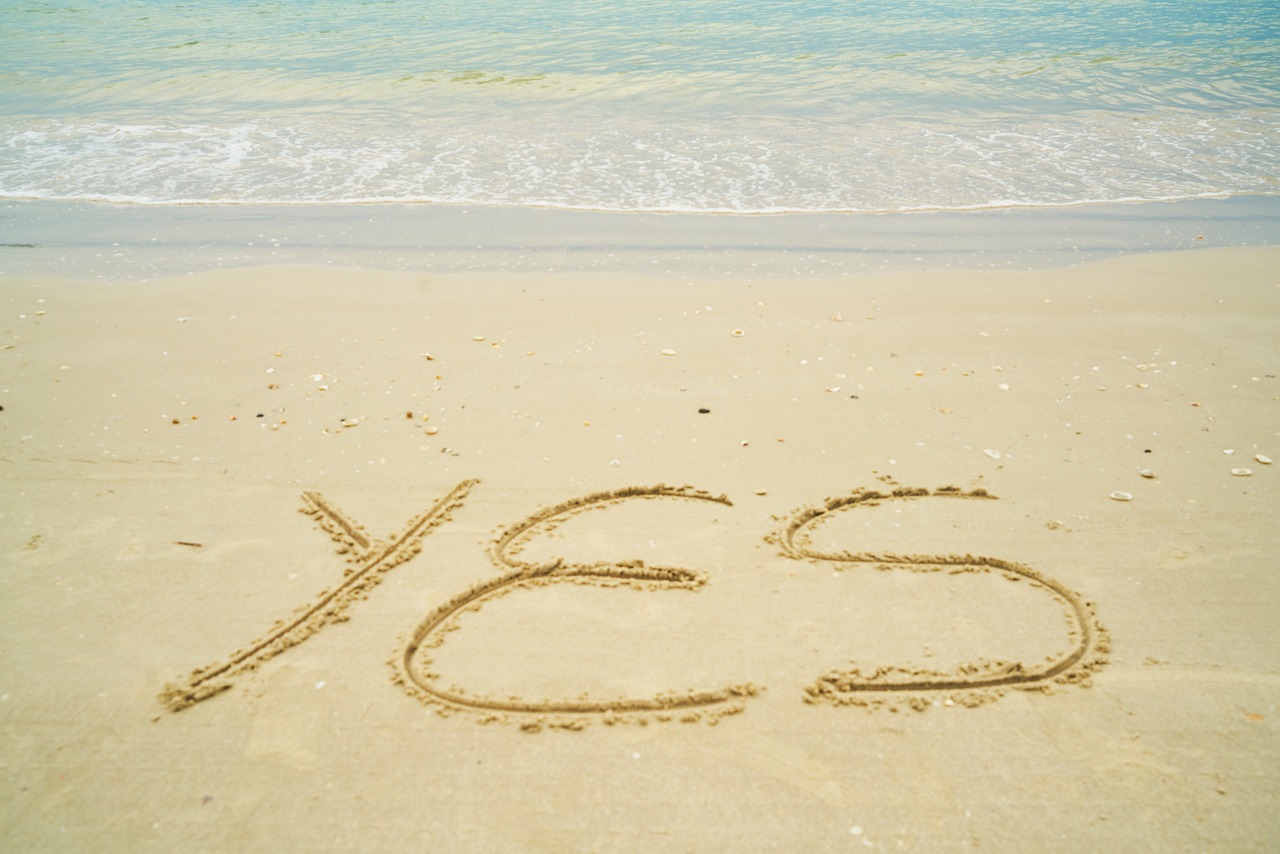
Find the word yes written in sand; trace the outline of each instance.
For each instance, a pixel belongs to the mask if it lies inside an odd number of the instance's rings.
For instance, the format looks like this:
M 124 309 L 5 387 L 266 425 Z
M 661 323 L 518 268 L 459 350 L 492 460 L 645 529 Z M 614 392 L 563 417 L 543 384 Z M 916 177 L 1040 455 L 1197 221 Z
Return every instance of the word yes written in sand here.
M 635 500 L 696 501 L 732 506 L 729 498 L 689 487 L 659 485 L 594 493 L 540 510 L 498 533 L 487 553 L 498 573 L 434 608 L 413 630 L 391 662 L 395 681 L 408 693 L 443 714 L 472 713 L 484 722 L 514 721 L 530 732 L 548 727 L 578 730 L 594 719 L 609 724 L 652 720 L 714 723 L 726 715 L 738 713 L 759 690 L 755 683 L 735 684 L 712 691 L 675 691 L 648 697 L 542 700 L 487 696 L 442 683 L 431 659 L 450 633 L 461 629 L 460 617 L 497 598 L 530 588 L 566 582 L 647 589 L 699 588 L 708 582 L 705 574 L 688 568 L 651 566 L 639 561 L 571 562 L 562 558 L 530 563 L 517 558 L 526 543 L 584 512 Z M 947 672 L 883 665 L 871 670 L 833 670 L 816 678 L 804 691 L 804 702 L 898 708 L 898 703 L 921 711 L 942 696 L 948 704 L 979 705 L 1011 689 L 1049 692 L 1054 686 L 1082 683 L 1105 662 L 1109 640 L 1097 621 L 1092 606 L 1059 582 L 1025 565 L 999 558 L 966 554 L 907 555 L 883 552 L 822 552 L 810 543 L 813 527 L 844 512 L 889 501 L 938 500 L 995 500 L 988 492 L 945 487 L 934 490 L 898 488 L 886 493 L 865 488 L 782 517 L 782 527 L 765 538 L 788 559 L 820 564 L 918 572 L 992 574 L 1012 582 L 1022 582 L 1060 604 L 1065 622 L 1066 649 L 1036 664 L 986 659 Z M 448 520 L 478 482 L 467 479 L 410 522 L 404 532 L 383 540 L 374 538 L 317 492 L 303 493 L 303 508 L 336 544 L 348 563 L 341 581 L 224 660 L 193 671 L 183 684 L 168 684 L 159 699 L 174 712 L 224 692 L 240 677 L 334 622 L 346 621 L 351 604 L 370 593 L 387 571 L 417 555 L 426 536 Z

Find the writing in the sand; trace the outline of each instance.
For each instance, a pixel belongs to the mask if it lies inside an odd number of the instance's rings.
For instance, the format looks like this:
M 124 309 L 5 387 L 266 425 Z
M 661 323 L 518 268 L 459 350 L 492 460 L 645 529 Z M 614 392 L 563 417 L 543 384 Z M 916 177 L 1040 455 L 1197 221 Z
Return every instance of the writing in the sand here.
M 565 582 L 647 589 L 700 588 L 707 580 L 703 572 L 681 567 L 651 566 L 639 561 L 573 562 L 562 557 L 533 563 L 517 557 L 530 540 L 585 512 L 631 501 L 690 501 L 732 506 L 730 498 L 690 487 L 659 484 L 593 493 L 544 508 L 502 530 L 489 546 L 488 555 L 497 573 L 436 606 L 419 622 L 392 660 L 395 681 L 410 695 L 445 716 L 469 712 L 483 722 L 515 722 L 530 732 L 547 728 L 579 729 L 596 719 L 607 724 L 671 720 L 713 722 L 742 711 L 761 686 L 753 682 L 728 685 L 716 690 L 671 691 L 653 696 L 530 700 L 515 696 L 491 696 L 443 683 L 433 667 L 433 655 L 461 625 L 461 616 L 496 598 L 537 587 Z M 821 551 L 811 544 L 813 527 L 843 512 L 889 502 L 928 500 L 995 501 L 984 489 L 938 488 L 859 489 L 789 513 L 766 538 L 787 559 L 847 566 L 872 565 L 883 570 L 987 574 L 1028 585 L 1062 606 L 1066 644 L 1062 651 L 1036 662 L 981 660 L 946 672 L 883 664 L 866 673 L 858 669 L 832 670 L 815 678 L 804 690 L 802 701 L 843 706 L 926 708 L 944 697 L 946 705 L 979 705 L 1009 690 L 1049 691 L 1055 686 L 1080 683 L 1105 662 L 1109 643 L 1090 603 L 1056 580 L 1028 566 L 997 557 L 963 554 L 908 555 L 884 552 Z M 349 619 L 348 610 L 378 584 L 387 572 L 417 555 L 426 537 L 463 505 L 478 481 L 462 481 L 394 535 L 377 539 L 318 492 L 304 493 L 302 510 L 332 539 L 348 564 L 339 583 L 224 660 L 193 671 L 185 681 L 167 684 L 159 699 L 176 712 L 231 689 L 235 680 L 329 625 Z

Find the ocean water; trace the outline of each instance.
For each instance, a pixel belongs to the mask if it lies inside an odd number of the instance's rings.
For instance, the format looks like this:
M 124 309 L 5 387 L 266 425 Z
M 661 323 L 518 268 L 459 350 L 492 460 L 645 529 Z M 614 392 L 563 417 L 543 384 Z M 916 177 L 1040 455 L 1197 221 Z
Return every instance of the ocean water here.
M 1280 195 L 1280 4 L 1273 0 L 611 0 L 193 0 L 0 0 L 0 198 L 169 204 L 440 203 L 646 211 L 909 211 Z

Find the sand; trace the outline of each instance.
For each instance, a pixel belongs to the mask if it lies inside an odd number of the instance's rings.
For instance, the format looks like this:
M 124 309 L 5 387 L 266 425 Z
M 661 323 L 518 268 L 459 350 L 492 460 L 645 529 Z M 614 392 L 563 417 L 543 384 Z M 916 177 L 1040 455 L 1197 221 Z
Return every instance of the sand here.
M 8 850 L 472 850 L 495 851 L 806 850 L 1267 850 L 1280 840 L 1278 501 L 1280 248 L 1254 247 L 1143 254 L 1047 271 L 934 270 L 840 277 L 644 276 L 614 272 L 424 273 L 292 265 L 225 269 L 140 282 L 7 276 L 1 297 L 0 558 L 0 838 Z

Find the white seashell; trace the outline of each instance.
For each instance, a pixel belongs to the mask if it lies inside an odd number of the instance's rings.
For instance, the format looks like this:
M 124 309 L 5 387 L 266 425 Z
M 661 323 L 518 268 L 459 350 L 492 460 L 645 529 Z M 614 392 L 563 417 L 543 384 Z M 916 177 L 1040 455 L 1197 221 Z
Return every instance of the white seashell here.
M 1272 459 L 1264 454 L 1256 454 L 1254 459 L 1261 464 L 1268 465 L 1272 464 Z
M 1134 496 L 1130 493 L 1122 491 L 1112 491 L 1109 496 L 1112 499 L 1118 501 L 1131 501 Z
M 672 356 L 676 355 L 676 351 L 672 349 L 664 349 L 660 352 L 665 356 Z
M 1150 469 L 1145 468 L 1138 471 L 1141 477 L 1150 479 L 1156 477 L 1156 473 Z
M 1243 477 L 1252 475 L 1252 470 L 1247 468 L 1233 468 L 1230 473 L 1235 476 L 1239 476 Z
M 739 328 L 732 330 L 731 334 L 735 337 L 742 337 L 745 335 L 745 331 Z
M 984 449 L 983 452 L 985 455 L 994 460 L 998 460 L 1002 458 L 1002 454 L 998 450 L 992 449 Z

